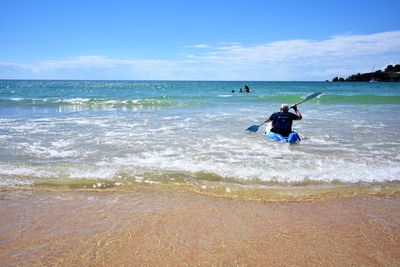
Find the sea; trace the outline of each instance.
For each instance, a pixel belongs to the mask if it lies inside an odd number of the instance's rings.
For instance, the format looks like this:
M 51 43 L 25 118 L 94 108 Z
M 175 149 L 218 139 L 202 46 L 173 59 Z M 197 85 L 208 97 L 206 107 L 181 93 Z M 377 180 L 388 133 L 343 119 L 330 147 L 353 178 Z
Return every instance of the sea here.
M 400 83 L 323 82 L 199 81 L 130 81 L 54 80 L 0 80 L 0 185 L 9 187 L 32 186 L 39 184 L 56 185 L 71 184 L 84 188 L 115 188 L 140 184 L 197 187 L 202 190 L 223 185 L 224 190 L 229 193 L 235 186 L 243 188 L 277 186 L 315 185 L 371 183 L 376 184 L 400 181 Z M 244 131 L 250 126 L 261 124 L 284 103 L 291 105 L 316 92 L 322 92 L 317 98 L 302 103 L 298 107 L 303 116 L 303 120 L 294 122 L 293 127 L 300 133 L 301 141 L 295 144 L 272 142 L 265 138 L 266 127 L 261 126 L 255 134 Z M 251 93 L 238 92 L 246 85 L 250 87 Z

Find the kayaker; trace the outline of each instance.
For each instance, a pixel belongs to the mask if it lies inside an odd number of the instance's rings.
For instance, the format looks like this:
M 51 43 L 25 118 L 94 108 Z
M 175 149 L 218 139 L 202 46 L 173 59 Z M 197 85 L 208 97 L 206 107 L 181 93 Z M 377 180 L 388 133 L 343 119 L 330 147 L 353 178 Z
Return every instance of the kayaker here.
M 289 108 L 290 107 L 286 104 L 282 104 L 280 110 L 280 112 L 275 112 L 264 122 L 267 123 L 272 121 L 272 127 L 270 131 L 281 135 L 284 137 L 287 137 L 291 134 L 292 130 L 292 124 L 293 120 L 301 120 L 302 116 L 300 112 L 297 108 L 297 105 L 293 105 Z M 290 112 L 289 113 L 289 109 L 293 109 L 295 112 L 295 114 Z

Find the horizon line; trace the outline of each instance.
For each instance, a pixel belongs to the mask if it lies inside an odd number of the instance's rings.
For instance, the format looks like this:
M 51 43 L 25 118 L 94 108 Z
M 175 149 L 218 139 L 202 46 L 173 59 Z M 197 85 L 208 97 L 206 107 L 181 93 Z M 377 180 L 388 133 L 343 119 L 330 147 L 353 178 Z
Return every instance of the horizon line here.
M 232 82 L 331 82 L 331 80 L 188 80 L 170 79 L 172 80 L 166 79 L 50 79 L 25 79 L 17 78 L 19 79 L 7 78 L 0 78 L 0 81 L 149 81 L 149 82 L 153 81 L 158 81 L 181 82 Z

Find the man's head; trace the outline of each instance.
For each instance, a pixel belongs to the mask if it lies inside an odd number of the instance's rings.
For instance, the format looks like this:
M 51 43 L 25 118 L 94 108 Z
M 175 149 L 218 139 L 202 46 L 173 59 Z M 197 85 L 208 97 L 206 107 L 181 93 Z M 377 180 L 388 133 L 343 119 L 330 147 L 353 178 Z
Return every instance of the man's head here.
M 288 112 L 289 111 L 289 107 L 288 104 L 282 104 L 280 110 L 283 112 Z

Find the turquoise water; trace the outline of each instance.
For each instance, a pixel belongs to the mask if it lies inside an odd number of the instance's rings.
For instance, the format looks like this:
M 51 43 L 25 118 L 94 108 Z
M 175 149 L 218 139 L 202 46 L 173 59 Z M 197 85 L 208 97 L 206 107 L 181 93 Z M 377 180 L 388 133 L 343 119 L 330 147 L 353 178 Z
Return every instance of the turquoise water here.
M 184 176 L 192 181 L 208 175 L 230 181 L 254 181 L 301 182 L 309 179 L 329 182 L 335 180 L 346 182 L 373 181 L 381 182 L 400 180 L 400 83 L 336 83 L 314 82 L 215 82 L 193 81 L 22 81 L 0 80 L 0 185 L 28 184 L 38 180 L 107 179 L 114 180 L 129 179 L 156 183 L 161 179 L 173 180 Z M 253 134 L 246 133 L 245 129 L 254 124 L 261 124 L 269 114 L 278 110 L 281 103 L 296 103 L 307 95 L 319 91 L 324 93 L 316 99 L 300 104 L 299 109 L 303 115 L 303 120 L 294 122 L 294 127 L 299 131 L 302 141 L 294 146 L 267 141 L 264 136 L 264 128 Z M 249 84 L 252 92 L 248 94 L 239 93 L 239 88 Z

